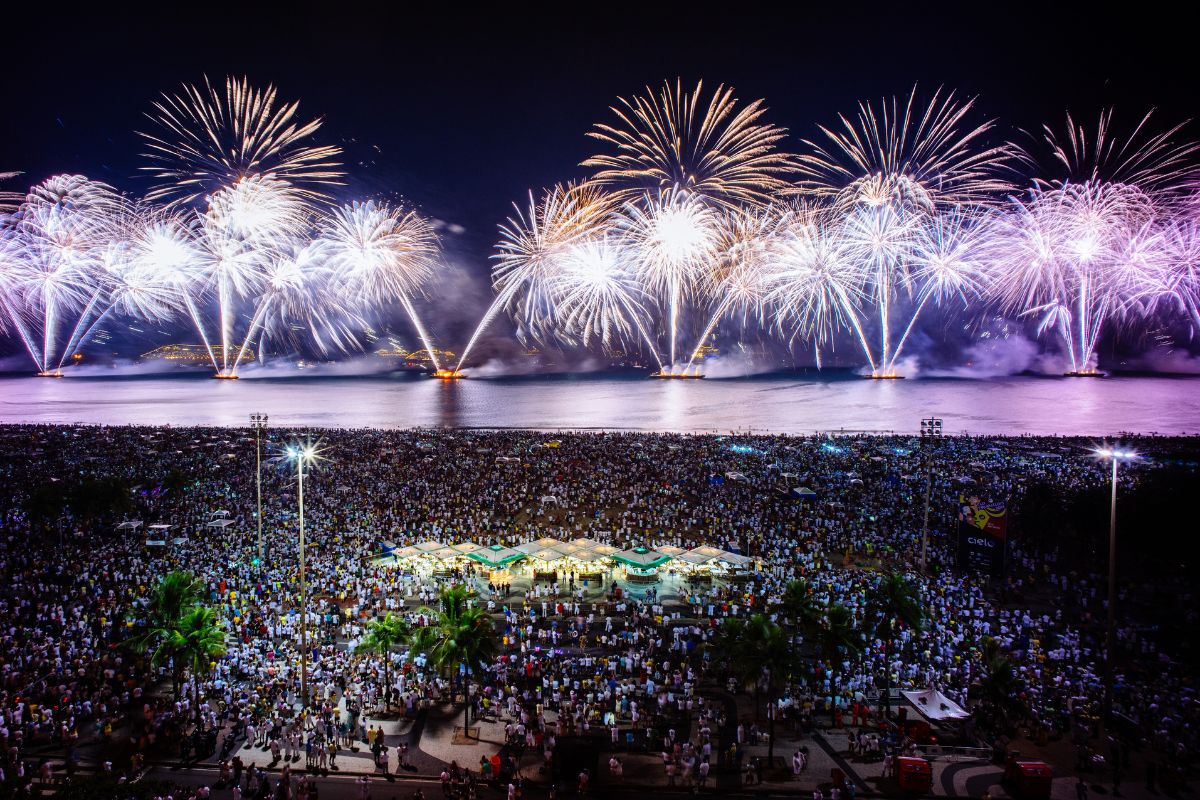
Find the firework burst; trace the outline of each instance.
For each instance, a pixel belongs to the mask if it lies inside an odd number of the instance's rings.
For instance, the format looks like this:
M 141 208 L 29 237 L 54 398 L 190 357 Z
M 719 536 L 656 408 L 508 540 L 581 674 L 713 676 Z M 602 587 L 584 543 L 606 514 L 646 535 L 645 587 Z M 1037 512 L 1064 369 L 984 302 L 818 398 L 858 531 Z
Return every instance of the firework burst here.
M 611 109 L 618 119 L 616 125 L 597 124 L 589 136 L 614 147 L 615 153 L 598 154 L 584 161 L 582 165 L 598 169 L 593 179 L 623 201 L 636 200 L 647 191 L 663 191 L 679 188 L 730 207 L 764 204 L 789 187 L 785 177 L 795 170 L 794 157 L 775 149 L 787 131 L 760 121 L 766 110 L 762 99 L 740 107 L 731 87 L 718 86 L 705 104 L 701 82 L 689 93 L 678 79 L 674 85 L 666 81 L 657 93 L 646 86 L 645 94 L 628 99 L 621 97 Z
M 991 290 L 1005 312 L 1038 318 L 1037 333 L 1055 332 L 1064 343 L 1073 373 L 1095 371 L 1095 348 L 1106 323 L 1123 312 L 1145 282 L 1162 264 L 1160 257 L 1161 236 L 1154 235 L 1155 205 L 1143 191 L 1127 184 L 1089 183 L 1081 185 L 1068 184 L 1059 189 L 1031 191 L 1028 200 L 1012 199 L 1010 209 L 999 218 L 993 245 L 994 278 Z
M 626 343 L 631 340 L 643 340 L 654 349 L 647 330 L 646 294 L 631 265 L 629 251 L 612 236 L 605 235 L 571 244 L 561 255 L 558 269 L 552 281 L 556 284 L 552 292 L 558 299 L 555 310 L 559 329 L 570 339 L 576 340 L 585 347 L 594 339 L 607 346 Z
M 1013 188 L 1004 175 L 1012 154 L 1010 145 L 988 146 L 984 141 L 995 121 L 969 124 L 975 98 L 959 102 L 953 92 L 936 91 L 926 105 L 920 105 L 915 85 L 906 100 L 896 96 L 881 101 L 878 106 L 862 102 L 854 119 L 839 115 L 839 126 L 820 127 L 828 142 L 803 141 L 810 150 L 800 156 L 800 188 L 821 197 L 831 198 L 844 207 L 862 204 L 873 206 L 888 204 L 904 210 L 930 213 L 939 208 L 995 202 Z
M 612 224 L 613 199 L 596 187 L 585 184 L 564 184 L 554 186 L 539 198 L 531 192 L 526 207 L 514 205 L 514 215 L 500 226 L 500 240 L 496 247 L 492 277 L 497 296 L 474 331 L 460 357 L 456 371 L 465 363 L 478 339 L 501 310 L 508 310 L 518 321 L 518 336 L 530 339 L 541 339 L 551 335 L 555 308 L 565 286 L 563 274 L 564 263 L 572 248 L 604 235 Z
M 851 249 L 839 222 L 827 210 L 801 206 L 788 213 L 785 224 L 772 240 L 765 304 L 771 311 L 777 328 L 791 344 L 800 339 L 812 341 L 819 364 L 822 347 L 830 344 L 841 327 L 852 328 L 873 370 L 875 366 L 861 322 L 861 308 L 865 301 L 864 287 L 866 276 L 851 257 Z
M 626 203 L 619 216 L 617 226 L 635 254 L 635 269 L 646 290 L 664 298 L 667 312 L 668 366 L 676 365 L 676 345 L 684 303 L 694 295 L 716 255 L 719 242 L 719 215 L 697 195 L 674 189 L 653 196 L 645 195 L 639 203 Z
M 322 229 L 319 241 L 344 291 L 364 304 L 378 306 L 393 302 L 400 303 L 429 353 L 435 369 L 441 369 L 431 338 L 422 323 L 413 302 L 413 298 L 423 293 L 434 273 L 439 249 L 438 239 L 429 221 L 414 211 L 405 211 L 380 202 L 369 201 L 340 207 L 328 219 Z
M 159 183 L 146 195 L 149 200 L 166 200 L 173 204 L 187 204 L 248 177 L 265 176 L 290 182 L 309 199 L 323 199 L 326 187 L 339 184 L 343 173 L 337 160 L 341 148 L 307 143 L 323 124 L 320 118 L 305 122 L 298 119 L 299 102 L 279 102 L 274 85 L 262 89 L 251 86 L 247 78 L 227 77 L 223 91 L 205 77 L 203 86 L 185 85 L 179 94 L 164 94 L 147 116 L 154 124 L 154 132 L 141 132 L 151 164 L 142 168 Z
M 1035 184 L 1051 189 L 1060 188 L 1067 184 L 1105 183 L 1128 184 L 1150 194 L 1180 188 L 1184 180 L 1195 168 L 1200 144 L 1194 141 L 1178 141 L 1178 136 L 1187 123 L 1181 123 L 1154 133 L 1151 120 L 1154 111 L 1147 112 L 1125 136 L 1114 130 L 1112 109 L 1102 111 L 1092 134 L 1068 113 L 1065 126 L 1060 132 L 1048 125 L 1043 126 L 1042 141 L 1049 151 L 1051 163 L 1046 171 L 1060 173 L 1057 177 L 1046 179 L 1035 177 Z M 1021 157 L 1028 164 L 1037 166 L 1036 156 L 1028 150 L 1021 150 Z

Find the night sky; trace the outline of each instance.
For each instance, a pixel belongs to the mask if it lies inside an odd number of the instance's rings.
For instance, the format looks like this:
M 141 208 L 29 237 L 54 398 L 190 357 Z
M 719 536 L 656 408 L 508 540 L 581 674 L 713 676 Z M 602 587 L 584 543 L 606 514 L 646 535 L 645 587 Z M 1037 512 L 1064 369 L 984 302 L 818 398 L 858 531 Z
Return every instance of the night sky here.
M 45 8 L 38 18 L 10 19 L 3 46 L 6 133 L 0 141 L 0 169 L 26 173 L 6 188 L 19 188 L 59 171 L 81 172 L 135 194 L 146 190 L 137 131 L 153 98 L 184 83 L 245 73 L 256 83 L 275 82 L 283 99 L 299 98 L 302 116 L 324 115 L 319 141 L 342 144 L 351 181 L 344 196 L 400 195 L 432 216 L 462 226 L 465 232 L 447 242 L 451 257 L 468 273 L 484 276 L 497 225 L 528 190 L 584 174 L 577 164 L 596 149 L 584 132 L 607 116 L 610 102 L 668 78 L 733 84 L 742 100 L 766 97 L 769 121 L 789 128 L 793 144 L 859 101 L 908 91 L 914 81 L 930 91 L 941 85 L 979 96 L 979 115 L 998 117 L 1000 136 L 1062 120 L 1066 108 L 1093 122 L 1099 109 L 1112 104 L 1127 123 L 1156 105 L 1163 125 L 1193 116 L 1195 70 L 1187 27 L 1147 7 L 1107 17 L 1098 3 L 1062 10 L 1051 4 L 974 3 L 940 7 L 903 2 L 877 9 L 862 4 L 834 3 L 785 14 L 766 4 L 559 4 L 549 11 L 508 3 L 477 13 L 464 4 L 354 6 L 348 3 L 294 3 L 279 11 L 193 2 L 117 10 L 117 4 L 94 4 L 90 11 L 26 2 L 23 15 Z

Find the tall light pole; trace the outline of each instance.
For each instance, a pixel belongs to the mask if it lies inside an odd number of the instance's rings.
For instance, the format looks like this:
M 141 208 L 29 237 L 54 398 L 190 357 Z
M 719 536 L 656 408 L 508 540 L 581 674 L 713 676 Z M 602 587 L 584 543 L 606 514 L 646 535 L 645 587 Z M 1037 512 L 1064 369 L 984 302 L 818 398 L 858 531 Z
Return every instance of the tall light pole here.
M 1112 699 L 1114 680 L 1116 585 L 1116 524 L 1118 468 L 1120 462 L 1132 460 L 1138 457 L 1135 451 L 1104 447 L 1096 450 L 1095 455 L 1102 459 L 1112 461 L 1109 533 L 1109 568 L 1104 683 L 1105 688 L 1103 702 L 1102 724 L 1107 726 L 1112 710 Z
M 255 413 L 250 415 L 250 423 L 255 432 L 256 444 L 256 479 L 257 501 L 257 551 L 259 566 L 263 564 L 264 554 L 262 526 L 262 499 L 261 470 L 261 440 L 262 432 L 266 429 L 268 421 L 268 415 Z
M 307 639 L 307 620 L 306 549 L 304 523 L 304 497 L 303 482 L 305 475 L 304 467 L 314 462 L 319 456 L 317 448 L 310 443 L 288 446 L 286 453 L 288 458 L 296 463 L 298 487 L 300 600 L 301 668 L 301 709 L 307 710 L 309 698 L 307 691 L 307 670 L 308 662 Z
M 931 417 L 921 420 L 920 435 L 921 448 L 925 455 L 927 474 L 927 479 L 924 506 L 924 515 L 920 561 L 922 572 L 927 572 L 927 553 L 933 470 L 932 448 L 942 436 L 943 422 L 941 418 Z

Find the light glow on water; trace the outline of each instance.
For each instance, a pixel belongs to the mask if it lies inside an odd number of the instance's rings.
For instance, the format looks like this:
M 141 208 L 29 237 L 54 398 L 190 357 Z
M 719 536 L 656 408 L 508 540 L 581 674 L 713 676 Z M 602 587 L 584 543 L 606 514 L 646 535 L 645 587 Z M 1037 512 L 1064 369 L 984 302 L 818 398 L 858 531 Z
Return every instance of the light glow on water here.
M 249 412 L 265 412 L 282 427 L 512 427 L 542 429 L 606 428 L 649 431 L 809 433 L 819 431 L 891 431 L 915 435 L 921 419 L 934 415 L 944 419 L 946 433 L 1095 435 L 1200 433 L 1200 378 L 1131 377 L 1089 381 L 1028 377 L 976 380 L 935 379 L 899 381 L 771 376 L 736 380 L 654 381 L 638 376 L 590 376 L 445 381 L 413 376 L 290 378 L 213 381 L 201 376 L 155 377 L 81 377 L 50 381 L 26 377 L 0 377 L 0 418 L 2 422 L 244 426 Z

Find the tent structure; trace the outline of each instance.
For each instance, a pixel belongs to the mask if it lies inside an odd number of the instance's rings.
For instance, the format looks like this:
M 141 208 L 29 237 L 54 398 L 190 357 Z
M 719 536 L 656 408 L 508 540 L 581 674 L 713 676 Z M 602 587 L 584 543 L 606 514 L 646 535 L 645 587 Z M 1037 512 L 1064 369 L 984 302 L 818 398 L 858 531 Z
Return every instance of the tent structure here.
M 611 558 L 624 565 L 640 568 L 651 568 L 659 566 L 671 560 L 672 556 L 656 551 L 641 547 L 611 554 Z
M 517 550 L 499 545 L 493 545 L 489 547 L 481 547 L 467 554 L 467 558 L 471 559 L 494 569 L 503 568 L 526 558 L 526 554 Z
M 230 514 L 227 510 L 219 509 L 211 512 L 210 516 L 217 517 L 226 517 Z
M 437 551 L 445 547 L 443 544 L 430 540 L 426 540 L 415 545 L 415 548 L 419 551 L 425 553 Z
M 528 554 L 531 558 L 548 563 L 562 558 L 563 554 L 558 550 L 553 548 L 536 549 Z
M 674 557 L 679 561 L 696 566 L 710 563 L 716 559 L 716 556 L 711 554 L 698 552 L 701 548 L 697 548 L 694 550 L 684 552 Z
M 722 555 L 717 559 L 733 566 L 746 566 L 753 563 L 753 558 L 728 551 L 722 551 Z
M 484 548 L 482 546 L 472 542 L 464 542 L 452 546 L 454 550 L 458 551 L 461 554 L 469 557 L 471 553 Z
M 570 542 L 565 542 L 555 548 L 563 555 L 577 558 L 581 558 L 589 552 L 590 548 L 574 541 Z
M 235 524 L 234 521 L 226 518 L 217 518 L 206 523 L 206 527 L 223 529 L 231 525 Z
M 936 722 L 966 720 L 971 716 L 966 710 L 940 692 L 934 689 L 906 690 L 902 691 L 903 696 L 926 718 Z
M 799 499 L 806 499 L 804 500 L 815 498 L 817 493 L 809 487 L 803 486 L 791 488 L 791 495 Z
M 532 542 L 527 542 L 516 546 L 514 549 L 530 555 L 535 552 L 550 549 L 555 549 L 563 544 L 560 540 L 549 537 L 544 537 Z
M 672 545 L 665 545 L 654 548 L 659 552 L 674 557 L 678 556 L 687 551 L 683 548 Z
M 142 520 L 125 520 L 117 526 L 117 530 L 136 530 L 142 526 Z

